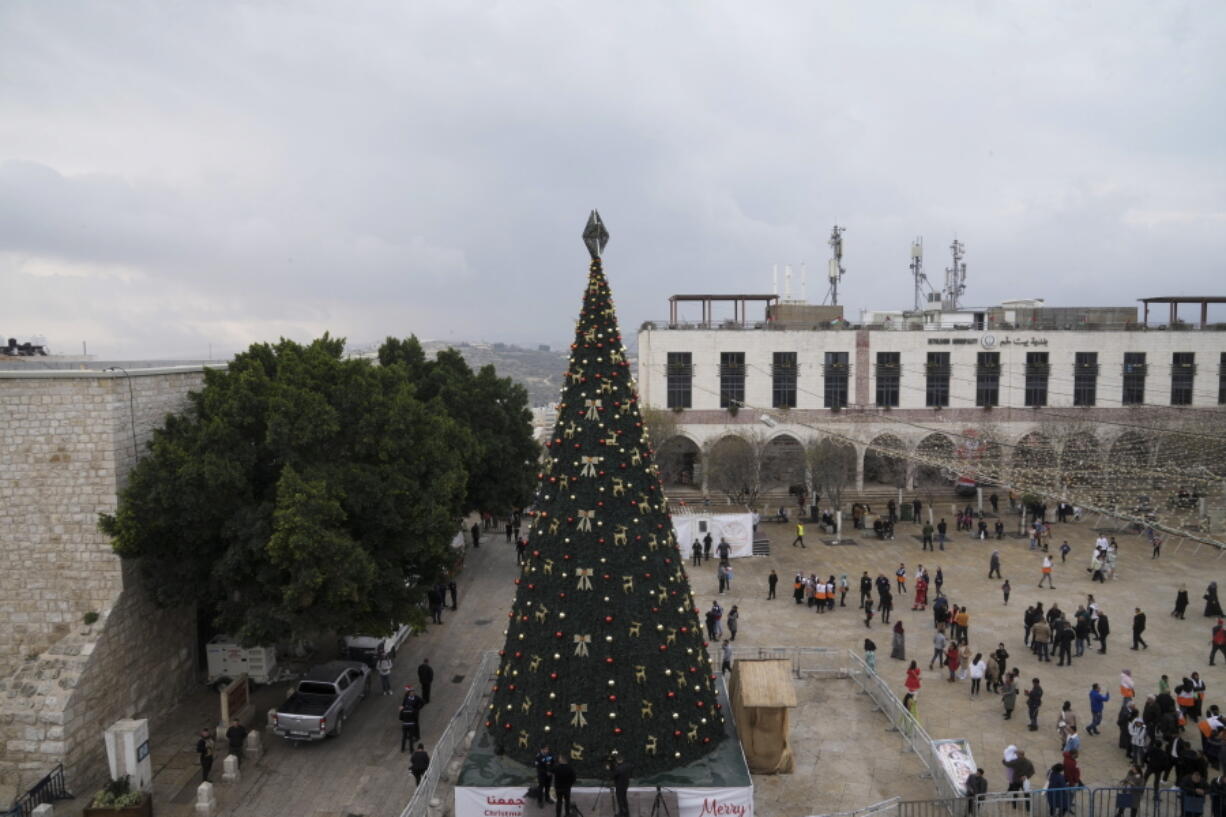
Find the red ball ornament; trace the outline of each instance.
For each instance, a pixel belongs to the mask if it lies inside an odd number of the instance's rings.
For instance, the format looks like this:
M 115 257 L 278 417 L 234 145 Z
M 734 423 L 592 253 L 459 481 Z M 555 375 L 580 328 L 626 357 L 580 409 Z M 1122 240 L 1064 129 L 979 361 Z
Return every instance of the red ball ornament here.
M 498 654 L 500 655 L 498 656 L 505 656 L 505 650 L 499 650 Z
M 517 659 L 522 658 L 522 652 L 518 651 L 514 653 L 514 657 Z
M 597 501 L 597 507 L 602 508 L 603 508 L 604 504 L 603 501 Z
M 551 672 L 549 676 L 551 680 L 555 680 L 556 681 L 559 677 L 557 672 Z
M 663 644 L 659 645 L 659 652 L 664 652 L 668 649 L 666 644 Z
M 539 557 L 540 555 L 540 551 L 538 550 L 534 550 L 533 553 L 533 557 Z
M 555 715 L 554 714 L 552 710 L 547 710 L 545 714 L 547 718 L 548 717 L 551 718 Z
M 567 561 L 571 559 L 571 555 L 569 554 L 564 554 L 563 557 L 563 561 Z
M 680 737 L 682 733 L 681 730 L 675 730 L 673 734 L 674 734 L 674 737 Z
M 607 615 L 604 620 L 606 624 L 610 624 L 612 623 L 614 619 L 611 615 Z
M 614 734 L 620 736 L 623 732 L 622 728 L 620 727 L 615 727 L 613 731 Z
M 666 697 L 670 699 L 672 699 L 676 697 L 676 693 L 675 692 L 671 690 L 667 692 Z
M 607 665 L 611 665 L 615 662 L 614 661 L 613 657 L 609 656 L 610 657 L 606 657 L 605 662 Z
M 507 722 L 508 723 L 504 723 L 504 729 L 508 730 L 508 731 L 512 729 L 513 728 L 511 723 Z
M 555 632 L 555 637 L 559 639 L 563 638 L 563 634 L 560 630 Z
M 608 696 L 608 700 L 611 702 L 616 702 L 618 697 L 614 694 L 612 694 Z

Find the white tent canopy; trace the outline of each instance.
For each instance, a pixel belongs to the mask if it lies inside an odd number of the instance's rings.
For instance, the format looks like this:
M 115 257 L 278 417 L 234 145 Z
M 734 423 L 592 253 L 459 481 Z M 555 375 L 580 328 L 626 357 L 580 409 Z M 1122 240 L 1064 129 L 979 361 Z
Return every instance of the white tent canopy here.
M 716 549 L 722 537 L 731 547 L 730 554 L 731 558 L 749 557 L 753 555 L 753 518 L 751 513 L 715 513 L 709 514 L 683 510 L 679 514 L 675 509 L 672 514 L 672 521 L 677 541 L 680 545 L 682 554 L 688 556 L 694 539 L 702 540 L 709 531 L 714 543 L 712 550 L 713 555 L 717 555 Z

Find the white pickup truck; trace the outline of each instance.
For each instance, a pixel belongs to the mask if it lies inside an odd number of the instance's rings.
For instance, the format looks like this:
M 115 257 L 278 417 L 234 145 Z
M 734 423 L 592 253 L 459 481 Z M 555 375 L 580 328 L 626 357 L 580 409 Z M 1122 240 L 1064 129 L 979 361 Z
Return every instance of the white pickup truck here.
M 329 735 L 338 736 L 342 733 L 345 719 L 350 716 L 360 701 L 368 696 L 371 686 L 371 669 L 363 663 L 354 661 L 334 661 L 312 668 L 299 683 L 294 693 L 274 713 L 274 732 L 291 741 L 308 741 L 321 740 Z

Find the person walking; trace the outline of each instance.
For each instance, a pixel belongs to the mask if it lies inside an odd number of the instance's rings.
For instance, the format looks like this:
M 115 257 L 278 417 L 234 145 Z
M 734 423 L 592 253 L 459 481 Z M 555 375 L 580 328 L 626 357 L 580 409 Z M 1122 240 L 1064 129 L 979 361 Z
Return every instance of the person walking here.
M 730 641 L 735 641 L 739 625 L 739 610 L 737 605 L 733 605 L 730 610 L 727 617 L 727 623 Z
M 1204 612 L 1205 617 L 1223 616 L 1223 612 L 1218 597 L 1216 582 L 1210 582 L 1203 597 L 1206 602 Z
M 1045 618 L 1041 618 L 1031 627 L 1031 641 L 1033 649 L 1039 661 L 1044 662 L 1050 662 L 1049 647 L 1051 636 L 1051 629 Z
M 447 587 L 452 603 L 451 607 L 453 611 L 458 609 L 458 587 L 455 580 L 449 580 Z
M 868 571 L 864 571 L 859 583 L 860 597 L 860 608 L 863 609 L 866 602 L 871 599 L 872 591 L 872 581 L 867 572 Z
M 401 725 L 401 753 L 405 752 L 407 747 L 411 746 L 420 741 L 420 732 L 418 708 L 413 702 L 403 703 L 398 713 L 398 719 Z
M 905 564 L 900 562 L 898 567 L 895 573 L 896 577 L 897 591 L 900 594 L 906 594 L 906 580 L 907 572 L 905 566 Z
M 423 704 L 429 704 L 431 699 L 431 689 L 434 676 L 433 668 L 430 666 L 428 658 L 423 658 L 422 662 L 417 669 L 417 673 L 421 689 L 421 696 Z
M 922 527 L 921 539 L 922 543 L 922 551 L 933 551 L 933 536 L 934 530 L 933 525 L 929 522 L 925 522 Z
M 1174 607 L 1170 616 L 1183 620 L 1185 617 L 1186 610 L 1189 604 L 1189 598 L 1186 584 L 1180 584 L 1178 589 Z
M 841 574 L 839 580 L 839 607 L 846 607 L 845 599 L 849 590 L 849 582 L 847 574 Z
M 944 551 L 944 547 L 948 527 L 944 518 L 941 518 L 937 526 L 937 539 L 939 544 L 940 550 Z
M 1043 690 L 1040 684 L 1040 680 L 1037 677 L 1032 679 L 1032 688 L 1026 692 L 1026 698 L 1029 720 L 1028 727 L 1029 731 L 1038 731 L 1038 715 L 1042 704 Z
M 230 755 L 235 756 L 241 765 L 245 740 L 248 734 L 248 730 L 243 726 L 237 716 L 230 719 L 230 725 L 225 734 Z
M 804 523 L 798 522 L 796 526 L 796 536 L 792 544 L 793 548 L 798 545 L 802 548 L 806 548 L 804 541 Z
M 379 675 L 381 683 L 382 693 L 385 697 L 391 695 L 391 675 L 393 668 L 393 662 L 391 658 L 387 653 L 383 653 L 378 660 L 376 664 L 376 669 Z
M 726 576 L 724 568 L 722 564 L 717 568 L 718 590 L 718 594 L 724 594 L 726 587 Z
M 481 528 L 479 523 L 474 523 L 470 529 L 474 549 L 478 549 L 480 545 L 480 538 Z
M 1064 773 L 1064 763 L 1056 763 L 1050 768 L 1046 785 L 1046 798 L 1048 805 L 1050 817 L 1062 817 L 1070 812 L 1071 799 Z
M 1120 674 L 1120 693 L 1122 698 L 1132 700 L 1135 695 L 1135 684 L 1129 669 L 1123 669 Z
M 696 567 L 701 565 L 702 561 L 702 545 L 699 539 L 695 538 L 691 547 L 691 564 Z
M 515 543 L 517 563 L 519 565 L 523 565 L 526 561 L 526 554 L 527 542 L 523 537 L 519 537 Z
M 891 651 L 890 658 L 898 660 L 906 660 L 905 643 L 905 634 L 902 620 L 896 622 L 893 628 Z
M 956 674 L 961 664 L 960 650 L 957 644 L 951 640 L 947 648 L 945 657 L 946 661 L 946 667 L 949 673 L 948 682 L 956 682 Z
M 1101 723 L 1104 711 L 1105 705 L 1110 699 L 1109 693 L 1102 692 L 1099 683 L 1093 683 L 1089 694 L 1090 710 L 1092 719 L 1086 730 L 1088 735 L 1099 736 L 1100 733 L 1099 727 Z
M 1011 585 L 1008 579 L 1005 579 L 1001 587 L 1003 599 L 1003 604 L 1007 607 L 1011 591 Z
M 430 760 L 428 753 L 424 750 L 424 744 L 419 742 L 410 757 L 410 770 L 413 775 L 416 784 L 420 784 L 422 777 L 428 769 Z
M 1143 637 L 1143 633 L 1146 627 L 1146 615 L 1138 606 L 1135 611 L 1132 628 L 1133 644 L 1131 648 L 1134 651 L 1138 649 L 1138 644 L 1144 649 L 1149 648 Z
M 205 728 L 200 731 L 196 747 L 200 762 L 203 782 L 211 782 L 209 778 L 214 761 L 214 740 L 210 729 Z
M 934 664 L 938 667 L 943 666 L 945 659 L 945 651 L 948 645 L 948 640 L 942 627 L 938 627 L 933 636 L 933 654 L 930 660 L 929 669 L 933 669 Z
M 873 618 L 873 603 L 871 598 L 865 600 L 864 604 L 865 620 L 865 628 L 871 628 L 871 622 Z
M 967 798 L 967 811 L 968 817 L 975 817 L 978 811 L 978 805 L 980 797 L 987 792 L 988 786 L 983 768 L 977 768 L 975 772 L 968 775 L 964 784 L 964 791 Z
M 711 553 L 713 545 L 713 538 L 709 530 L 703 538 L 703 551 L 704 561 L 709 561 L 711 557 Z
M 1098 610 L 1096 630 L 1100 644 L 1099 654 L 1105 654 L 1107 651 L 1107 639 L 1110 632 L 1109 618 L 1105 612 Z
M 999 550 L 993 550 L 990 556 L 988 578 L 1002 578 L 1001 573 L 1001 556 Z
M 1042 574 L 1038 587 L 1043 588 L 1043 581 L 1047 581 L 1050 589 L 1054 589 L 1054 585 L 1052 576 L 1053 568 L 1053 561 L 1049 554 L 1045 554 L 1043 558 L 1041 570 Z
M 778 576 L 775 570 L 773 568 L 768 577 L 768 595 L 767 600 L 772 600 L 776 599 L 776 589 L 778 582 Z
M 906 677 L 904 683 L 905 688 L 913 695 L 917 695 L 922 685 L 921 676 L 921 671 L 913 659 L 906 673 Z
M 721 650 L 721 674 L 725 675 L 732 670 L 732 651 L 729 640 L 725 639 L 722 643 Z
M 888 625 L 893 606 L 892 596 L 888 591 L 880 596 L 879 602 L 881 622 Z
M 1078 720 L 1076 715 L 1072 708 L 1071 701 L 1064 701 L 1058 715 L 1057 730 L 1060 750 L 1064 752 L 1080 749 L 1080 737 L 1076 739 L 1075 743 L 1070 750 L 1070 739 L 1076 735 Z
M 1215 657 L 1220 651 L 1226 659 L 1226 620 L 1219 617 L 1211 632 L 1211 650 L 1208 663 L 1211 667 L 1215 665 Z
M 876 652 L 877 648 L 874 642 L 870 639 L 866 638 L 864 641 L 865 664 L 871 672 L 876 673 Z

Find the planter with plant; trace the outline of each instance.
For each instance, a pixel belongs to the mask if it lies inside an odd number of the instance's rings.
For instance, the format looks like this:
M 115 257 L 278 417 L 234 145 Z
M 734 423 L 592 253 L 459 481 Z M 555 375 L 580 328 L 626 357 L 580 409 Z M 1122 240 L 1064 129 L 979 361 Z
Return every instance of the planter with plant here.
M 128 775 L 109 783 L 94 796 L 82 813 L 82 817 L 152 817 L 152 798 L 145 792 L 138 790 L 132 790 Z

